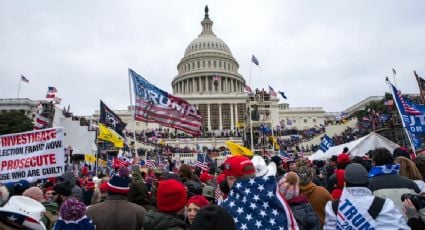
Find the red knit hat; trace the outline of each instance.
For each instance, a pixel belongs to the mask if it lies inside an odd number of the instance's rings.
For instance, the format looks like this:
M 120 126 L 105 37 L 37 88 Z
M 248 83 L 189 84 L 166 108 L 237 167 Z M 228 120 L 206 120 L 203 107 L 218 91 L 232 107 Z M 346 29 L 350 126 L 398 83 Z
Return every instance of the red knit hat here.
M 183 184 L 176 180 L 172 179 L 168 179 L 161 182 L 159 184 L 157 192 L 157 206 L 160 211 L 165 212 L 171 213 L 176 212 L 180 210 L 185 206 L 187 198 L 187 191 Z
M 252 162 L 248 157 L 242 156 L 235 156 L 228 158 L 223 164 L 223 173 L 227 176 L 237 176 L 235 177 L 253 174 L 255 173 L 255 168 Z
M 209 174 L 206 172 L 202 173 L 200 176 L 200 180 L 202 183 L 206 183 L 208 180 L 213 179 L 213 176 Z
M 350 163 L 350 158 L 348 154 L 342 153 L 339 156 L 338 154 L 337 160 L 337 164 L 346 164 Z
M 190 197 L 188 201 L 187 200 L 187 204 L 188 206 L 191 202 L 192 203 L 201 208 L 208 205 L 209 204 L 207 199 L 204 196 L 200 195 L 195 195 L 191 197 Z

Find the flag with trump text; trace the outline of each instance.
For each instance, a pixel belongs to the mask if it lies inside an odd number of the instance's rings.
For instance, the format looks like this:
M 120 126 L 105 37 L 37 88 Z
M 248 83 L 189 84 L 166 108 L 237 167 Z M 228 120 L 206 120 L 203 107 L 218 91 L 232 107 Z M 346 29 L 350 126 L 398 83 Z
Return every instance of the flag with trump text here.
M 100 113 L 99 122 L 110 128 L 111 128 L 117 132 L 117 133 L 123 137 L 124 137 L 123 131 L 127 124 L 122 121 L 120 117 L 113 112 L 109 107 L 104 104 L 102 100 L 100 102 Z
M 425 133 L 425 106 L 414 103 L 403 97 L 401 93 L 396 87 L 389 82 L 388 83 L 390 87 L 393 97 L 399 111 L 401 118 L 406 129 L 410 132 L 414 134 L 421 134 Z
M 319 144 L 319 149 L 324 152 L 325 152 L 331 147 L 335 145 L 333 141 L 329 136 L 325 134 L 322 140 L 320 146 Z
M 282 229 L 289 230 L 298 229 L 298 226 L 289 206 L 282 196 L 277 191 L 277 183 L 274 176 L 267 177 L 258 177 L 250 179 L 239 180 L 233 185 L 227 199 L 222 202 L 221 206 L 227 209 L 234 219 L 238 229 L 242 230 L 255 229 Z
M 167 127 L 169 127 L 184 131 L 194 136 L 199 136 L 201 132 L 202 120 L 202 116 L 196 107 L 190 104 L 184 99 L 174 96 L 150 83 L 145 79 L 129 68 L 129 72 L 133 82 L 135 98 L 135 120 L 157 123 Z

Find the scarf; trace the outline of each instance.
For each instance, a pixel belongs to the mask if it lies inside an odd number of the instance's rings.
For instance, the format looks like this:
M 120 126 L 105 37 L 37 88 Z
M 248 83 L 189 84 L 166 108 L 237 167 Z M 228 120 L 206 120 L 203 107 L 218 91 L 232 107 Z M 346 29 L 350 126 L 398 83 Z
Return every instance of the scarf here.
M 393 165 L 387 165 L 377 166 L 373 166 L 369 173 L 369 178 L 372 178 L 380 175 L 393 174 L 397 175 L 399 174 L 400 166 L 399 164 L 395 164 Z

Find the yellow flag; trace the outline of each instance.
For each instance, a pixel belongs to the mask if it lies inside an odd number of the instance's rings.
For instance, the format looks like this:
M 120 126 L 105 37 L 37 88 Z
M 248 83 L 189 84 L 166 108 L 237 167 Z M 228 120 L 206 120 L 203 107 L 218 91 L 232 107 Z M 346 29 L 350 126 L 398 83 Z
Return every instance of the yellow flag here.
M 96 159 L 95 156 L 87 154 L 85 156 L 85 161 L 92 163 L 95 163 Z
M 231 141 L 227 141 L 224 143 L 228 146 L 231 153 L 231 155 L 236 156 L 244 156 L 251 157 L 254 155 L 252 151 L 249 149 L 239 144 L 235 143 Z
M 113 143 L 115 147 L 119 148 L 123 148 L 124 141 L 123 140 L 116 132 L 110 129 L 103 125 L 104 124 L 99 123 L 99 132 L 98 139 L 99 139 Z

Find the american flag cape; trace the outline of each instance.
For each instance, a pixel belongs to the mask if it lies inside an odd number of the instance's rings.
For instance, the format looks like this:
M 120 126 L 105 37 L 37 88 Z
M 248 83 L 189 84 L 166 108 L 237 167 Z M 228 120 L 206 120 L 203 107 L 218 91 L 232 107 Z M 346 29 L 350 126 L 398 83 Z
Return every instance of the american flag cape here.
M 176 97 L 158 88 L 129 68 L 129 73 L 133 81 L 135 100 L 135 120 L 157 123 L 167 127 L 178 129 L 188 133 L 194 136 L 198 136 L 201 134 L 202 118 L 201 114 L 196 108 L 196 107 L 190 104 L 182 98 Z
M 221 205 L 226 208 L 233 217 L 237 226 L 237 229 L 243 230 L 254 229 L 270 229 L 289 230 L 298 229 L 298 226 L 290 208 L 282 196 L 278 193 L 276 180 L 274 176 L 270 176 L 268 177 L 259 177 L 238 181 L 233 186 L 228 197 Z

